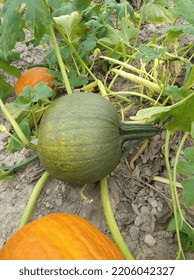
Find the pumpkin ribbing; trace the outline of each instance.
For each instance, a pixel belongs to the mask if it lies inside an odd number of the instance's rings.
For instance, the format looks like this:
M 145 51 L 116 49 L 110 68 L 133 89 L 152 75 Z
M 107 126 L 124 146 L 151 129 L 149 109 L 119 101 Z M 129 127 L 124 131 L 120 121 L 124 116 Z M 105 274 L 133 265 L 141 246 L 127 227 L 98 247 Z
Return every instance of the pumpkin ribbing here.
M 142 125 L 132 125 L 132 129 L 128 131 L 130 125 L 123 125 L 119 120 L 117 112 L 111 102 L 99 95 L 91 93 L 74 93 L 57 99 L 44 114 L 39 129 L 38 148 L 38 152 L 41 163 L 49 174 L 57 179 L 71 183 L 84 184 L 100 180 L 112 172 L 118 164 L 121 158 L 122 154 L 123 145 L 126 141 L 136 139 L 142 139 L 156 134 L 157 129 L 152 126 L 146 126 L 142 131 Z
M 112 240 L 107 236 L 101 232 L 90 222 L 83 218 L 72 214 L 60 213 L 53 213 L 38 219 L 30 223 L 23 227 L 10 238 L 0 251 L 0 260 L 111 260 L 124 259 L 124 258 Z

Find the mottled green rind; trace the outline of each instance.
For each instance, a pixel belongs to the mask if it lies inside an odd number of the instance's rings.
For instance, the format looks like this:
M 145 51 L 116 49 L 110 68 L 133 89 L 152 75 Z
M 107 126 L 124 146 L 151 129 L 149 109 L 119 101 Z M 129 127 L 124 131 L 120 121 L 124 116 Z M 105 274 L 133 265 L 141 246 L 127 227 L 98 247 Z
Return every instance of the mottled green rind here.
M 74 184 L 84 184 L 101 180 L 113 171 L 119 162 L 121 157 L 121 149 L 119 141 L 119 122 L 117 112 L 111 103 L 103 97 L 99 95 L 91 93 L 74 93 L 57 99 L 44 114 L 39 128 L 38 149 L 39 158 L 46 171 L 53 177 L 66 182 Z

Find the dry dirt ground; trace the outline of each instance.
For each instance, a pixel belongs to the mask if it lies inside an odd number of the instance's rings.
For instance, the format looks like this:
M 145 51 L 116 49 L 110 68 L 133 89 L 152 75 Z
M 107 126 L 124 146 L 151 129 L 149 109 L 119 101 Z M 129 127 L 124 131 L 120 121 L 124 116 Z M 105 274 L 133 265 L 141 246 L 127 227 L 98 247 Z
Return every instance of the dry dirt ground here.
M 167 178 L 165 166 L 163 148 L 165 138 L 164 131 L 149 141 L 148 146 L 138 160 L 134 162 L 134 168 L 131 169 L 130 161 L 136 153 L 138 149 L 134 149 L 126 160 L 123 160 L 109 177 L 108 182 L 112 207 L 121 232 L 127 244 L 137 259 L 153 259 L 157 260 L 168 259 L 176 259 L 177 247 L 176 236 L 172 233 L 167 231 L 167 225 L 172 216 L 171 198 L 168 184 L 159 182 L 156 176 Z M 58 212 L 64 212 L 76 214 L 86 218 L 92 222 L 102 231 L 110 235 L 103 212 L 103 209 L 100 197 L 99 183 L 92 184 L 88 186 L 84 193 L 86 197 L 90 199 L 90 203 L 86 203 L 81 196 L 79 187 L 73 187 L 50 177 L 41 193 L 30 220 L 33 220 L 49 213 Z M 16 231 L 28 200 L 33 189 L 38 179 L 43 172 L 43 169 L 38 161 L 18 172 L 12 179 L 0 181 L 0 247 L 5 243 L 12 234 Z M 25 70 L 28 63 L 36 63 L 41 62 L 44 52 L 39 46 L 35 48 L 31 46 L 27 47 L 22 44 L 18 44 L 17 48 L 21 54 L 21 60 L 17 65 L 18 69 Z M 4 133 L 0 133 L 0 165 L 14 165 L 29 156 L 30 152 L 24 149 L 22 151 L 11 154 L 6 151 L 7 137 Z M 171 162 L 173 165 L 173 154 L 176 150 L 179 139 L 179 135 L 172 140 L 171 147 L 171 153 L 172 157 Z M 194 219 L 194 212 L 187 213 L 190 220 Z M 9 125 L 0 115 L 0 122 Z M 193 254 L 187 254 L 188 259 L 194 259 Z M 121 79 L 119 87 L 124 87 L 124 81 Z M 15 83 L 13 79 L 9 77 L 11 83 Z

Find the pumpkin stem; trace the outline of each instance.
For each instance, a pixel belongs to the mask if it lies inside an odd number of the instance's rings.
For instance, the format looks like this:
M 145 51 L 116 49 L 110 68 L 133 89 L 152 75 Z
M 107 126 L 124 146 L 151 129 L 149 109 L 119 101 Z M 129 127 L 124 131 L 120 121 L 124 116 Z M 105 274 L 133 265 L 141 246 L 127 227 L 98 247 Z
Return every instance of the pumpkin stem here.
M 142 140 L 151 137 L 155 136 L 157 133 L 161 131 L 161 129 L 157 127 L 152 124 L 139 124 L 123 123 L 121 121 L 119 126 L 120 132 L 120 142 L 121 146 L 127 142 L 133 140 Z
M 112 210 L 109 196 L 108 191 L 107 181 L 106 178 L 105 178 L 100 181 L 100 184 L 101 198 L 107 223 L 113 238 L 116 244 L 125 258 L 127 259 L 125 260 L 134 260 L 134 258 L 132 254 L 126 244 L 123 238 L 119 229 Z

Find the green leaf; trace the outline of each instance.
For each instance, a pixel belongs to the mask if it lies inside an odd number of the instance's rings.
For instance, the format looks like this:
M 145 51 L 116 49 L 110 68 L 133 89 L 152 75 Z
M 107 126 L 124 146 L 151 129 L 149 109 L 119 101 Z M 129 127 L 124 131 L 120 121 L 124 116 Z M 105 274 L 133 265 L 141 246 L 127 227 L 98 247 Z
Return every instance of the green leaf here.
M 93 50 L 94 50 L 97 44 L 97 40 L 96 36 L 94 32 L 90 33 L 92 34 L 89 34 L 83 42 L 81 42 L 78 48 L 79 53 L 81 57 L 85 57 L 88 54 Z
M 34 33 L 35 38 L 39 41 L 47 31 L 49 29 L 48 28 L 52 22 L 52 17 L 45 5 L 44 6 L 43 1 L 37 0 L 26 0 L 27 8 L 25 16 L 25 20 L 27 28 L 33 33 Z
M 0 49 L 0 61 L 4 63 L 10 64 L 15 61 L 20 59 L 20 54 L 14 51 L 10 51 L 8 55 L 7 54 L 6 59 L 2 51 Z
M 124 1 L 121 3 L 116 3 L 115 7 L 117 16 L 121 19 L 121 18 L 125 17 L 125 6 Z M 127 6 L 127 11 L 131 18 L 135 17 L 134 16 L 134 10 L 132 6 L 127 2 L 126 4 Z
M 81 12 L 87 8 L 91 3 L 91 1 L 87 0 L 70 0 L 72 1 L 68 1 L 68 4 L 66 0 L 65 2 L 62 8 L 63 8 L 62 11 L 63 9 L 63 14 L 69 14 L 75 11 Z
M 116 29 L 114 28 L 110 25 L 105 25 L 108 31 L 108 33 L 106 37 L 100 39 L 99 41 L 103 43 L 103 42 L 112 45 L 116 46 L 121 41 L 122 41 L 128 46 L 130 46 L 130 41 L 136 39 L 138 34 L 137 35 L 137 30 L 133 24 L 129 23 L 126 19 L 127 18 L 122 18 L 121 20 L 120 29 Z
M 168 225 L 167 230 L 170 231 L 176 231 L 176 227 L 175 220 L 174 218 L 172 219 L 171 219 Z M 184 220 L 180 214 L 178 213 L 177 212 L 178 222 L 178 226 L 179 230 L 181 230 L 183 226 L 183 222 Z M 184 212 L 183 215 L 184 217 Z
M 24 89 L 22 93 L 20 93 L 19 97 L 18 95 L 14 102 L 14 107 L 17 108 L 25 110 L 28 110 L 29 109 L 32 102 L 32 100 L 34 96 L 32 92 L 33 90 L 31 86 L 27 86 L 25 87 L 24 88 Z
M 4 102 L 13 92 L 13 87 L 8 83 L 4 80 L 6 78 L 2 75 L 0 75 L 0 100 L 1 98 Z
M 34 87 L 34 91 L 32 99 L 32 102 L 38 102 L 40 100 L 44 101 L 46 99 L 52 96 L 53 94 L 53 93 L 52 89 L 48 86 L 47 87 L 47 83 L 41 82 Z
M 30 140 L 30 127 L 29 122 L 27 118 L 24 118 L 19 125 L 21 129 L 25 135 L 28 140 Z M 20 145 L 16 140 L 15 142 L 14 138 L 11 138 L 11 139 L 7 147 L 8 151 L 10 152 L 14 152 L 19 151 L 23 148 L 23 144 L 21 143 Z M 14 132 L 13 136 L 17 138 L 18 139 L 19 139 L 16 133 L 17 132 Z
M 193 147 L 189 147 L 184 150 L 184 155 L 186 159 L 194 162 L 194 148 Z
M 182 160 L 178 162 L 177 167 L 177 171 L 180 173 L 189 177 L 185 179 L 181 182 L 183 186 L 183 198 L 185 206 L 188 207 L 192 205 L 194 205 L 194 164 L 194 149 L 193 147 L 189 147 L 184 150 L 184 156 L 186 160 L 184 161 Z
M 31 106 L 32 103 L 35 103 L 39 101 L 46 101 L 49 96 L 50 98 L 53 94 L 53 92 L 51 88 L 47 86 L 47 84 L 43 82 L 41 82 L 38 84 L 33 88 L 29 86 L 26 86 L 23 91 L 15 100 L 14 103 L 14 107 L 17 108 L 25 110 L 29 110 Z
M 167 28 L 164 29 L 169 32 L 168 33 L 168 34 L 166 39 L 169 43 L 171 38 L 172 39 L 177 38 L 182 34 L 194 35 L 194 26 L 193 26 L 190 24 L 181 24 L 183 25 L 174 26 Z
M 64 2 L 64 0 L 46 0 L 46 2 L 51 8 L 55 10 L 55 9 L 59 9 L 61 7 Z
M 177 171 L 182 174 L 188 176 L 194 174 L 194 162 L 180 161 L 177 166 Z
M 194 121 L 194 116 L 193 112 L 194 108 L 194 92 L 187 97 L 173 105 L 164 107 L 154 107 L 148 108 L 141 110 L 138 111 L 136 116 L 135 117 L 131 117 L 131 119 L 135 120 L 139 120 L 153 118 L 159 118 L 164 121 L 165 121 L 170 118 L 171 118 L 166 126 L 167 129 L 171 131 L 176 131 L 181 130 L 190 132 L 191 130 L 191 126 Z
M 189 147 L 184 150 L 184 156 L 186 160 L 184 161 L 182 160 L 178 162 L 177 167 L 177 171 L 182 174 L 187 176 L 192 175 L 194 175 L 194 149 L 193 147 Z
M 192 0 L 175 0 L 177 1 L 173 1 L 175 5 L 172 12 L 173 12 L 173 14 L 179 18 L 183 18 L 187 20 L 188 22 L 194 26 L 194 16 L 193 18 L 194 10 L 194 1 Z
M 191 135 L 193 139 L 194 137 L 194 122 L 192 122 L 191 129 Z
M 181 182 L 183 186 L 184 190 L 183 193 L 183 197 L 184 203 L 186 207 L 190 207 L 190 206 L 194 205 L 194 176 L 190 176 L 189 178 L 185 179 Z M 194 171 L 194 166 L 193 168 L 193 173 Z
M 178 213 L 177 212 L 178 218 L 178 228 L 180 232 L 181 242 L 184 250 L 189 250 L 193 251 L 194 249 L 194 230 L 187 222 L 184 217 L 185 215 L 182 209 L 182 216 Z M 174 232 L 176 231 L 175 219 L 173 218 L 168 225 L 168 230 Z M 179 259 L 182 259 L 181 255 L 180 257 L 179 255 Z M 182 253 L 181 251 L 180 253 Z
M 170 8 L 169 10 L 169 5 L 168 0 L 154 0 L 142 6 L 141 12 L 142 20 L 143 22 L 147 22 L 157 24 L 167 23 L 171 22 L 173 17 Z
M 165 95 L 169 95 L 173 97 L 174 100 L 181 100 L 185 98 L 189 95 L 189 91 L 185 88 L 184 87 L 178 88 L 178 86 L 168 86 L 165 90 Z
M 73 70 L 72 69 L 69 73 L 69 80 L 72 88 L 74 88 L 86 85 L 88 82 L 88 78 L 86 77 L 78 76 L 77 72 Z
M 137 58 L 143 58 L 143 60 L 145 63 L 149 63 L 151 61 L 156 59 L 157 58 L 162 57 L 160 56 L 166 52 L 166 49 L 157 47 L 158 48 L 154 47 L 150 47 L 147 45 L 141 44 L 139 47 L 139 51 L 136 55 Z
M 192 65 L 190 69 L 190 72 L 188 77 L 184 85 L 185 88 L 189 88 L 194 85 L 194 66 Z
M 5 63 L 0 61 L 0 69 L 2 69 L 9 74 L 14 76 L 18 78 L 21 74 L 21 73 L 16 67 Z
M 10 51 L 15 47 L 16 42 L 19 42 L 24 40 L 25 38 L 25 34 L 22 28 L 22 18 L 18 10 L 23 1 L 21 0 L 17 0 L 13 1 L 11 0 L 7 0 L 3 7 L 2 13 L 3 19 L 0 29 L 1 36 L 0 39 L 0 43 L 2 47 L 2 51 L 6 57 Z

